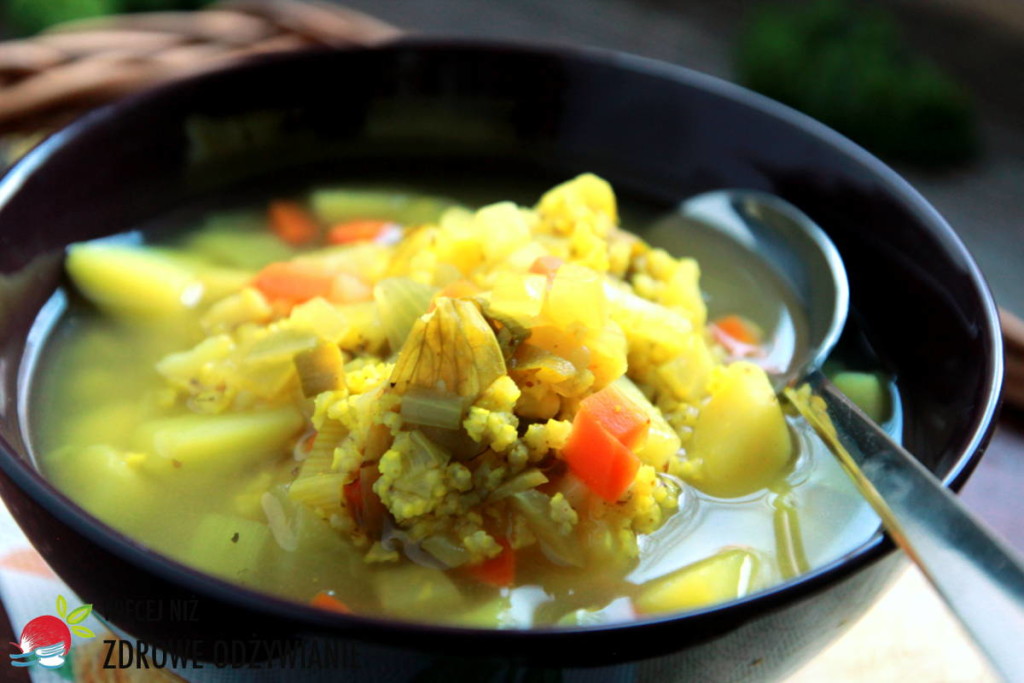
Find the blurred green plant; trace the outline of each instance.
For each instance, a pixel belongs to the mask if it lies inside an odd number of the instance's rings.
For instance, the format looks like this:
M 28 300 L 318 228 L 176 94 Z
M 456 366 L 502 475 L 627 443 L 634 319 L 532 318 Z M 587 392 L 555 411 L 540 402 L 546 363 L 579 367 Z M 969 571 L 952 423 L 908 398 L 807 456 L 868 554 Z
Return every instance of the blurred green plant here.
M 904 42 L 892 17 L 877 6 L 840 0 L 821 0 L 797 5 L 765 4 L 754 7 L 741 33 L 736 54 L 736 75 L 742 84 L 800 110 L 838 130 L 875 153 L 893 159 L 934 166 L 955 164 L 968 160 L 977 153 L 978 143 L 973 105 L 967 92 L 926 60 L 913 53 Z
M 7 0 L 4 15 L 11 31 L 18 35 L 31 35 L 57 23 L 112 14 L 135 12 L 198 9 L 212 0 Z

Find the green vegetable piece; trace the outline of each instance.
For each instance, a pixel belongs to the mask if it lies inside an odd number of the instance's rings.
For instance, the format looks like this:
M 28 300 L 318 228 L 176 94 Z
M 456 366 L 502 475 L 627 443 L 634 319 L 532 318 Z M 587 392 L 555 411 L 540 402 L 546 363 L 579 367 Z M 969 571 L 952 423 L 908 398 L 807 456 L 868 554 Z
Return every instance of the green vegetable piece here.
M 401 194 L 388 191 L 331 189 L 321 189 L 311 193 L 310 202 L 319 219 L 327 223 L 336 223 L 359 219 L 373 219 L 393 221 L 404 226 L 414 226 L 430 222 L 436 222 L 444 211 L 455 204 L 450 200 L 422 195 Z
M 878 154 L 923 165 L 948 165 L 966 161 L 977 153 L 978 138 L 973 107 L 966 91 L 925 60 L 914 54 L 904 43 L 892 17 L 870 3 L 857 3 L 846 0 L 821 0 L 784 6 L 764 3 L 755 10 L 741 33 L 735 62 L 738 79 L 744 85 L 790 105 L 826 123 Z
M 431 426 L 449 430 L 455 430 L 460 428 L 466 408 L 465 400 L 457 396 L 428 390 L 418 387 L 413 387 L 403 396 L 401 406 L 401 414 L 405 422 L 425 426 Z
M 312 397 L 326 391 L 333 391 L 344 387 L 344 362 L 340 349 L 336 344 L 321 342 L 311 349 L 298 353 L 294 359 L 303 393 L 307 397 Z
M 892 408 L 888 388 L 881 377 L 875 373 L 845 371 L 835 375 L 832 380 L 836 387 L 873 420 L 878 423 L 882 423 L 890 417 Z
M 218 265 L 249 270 L 257 270 L 272 262 L 290 260 L 297 252 L 269 230 L 266 216 L 262 213 L 247 211 L 233 211 L 215 214 L 206 220 L 203 226 L 187 238 L 183 246 L 184 250 L 201 256 Z

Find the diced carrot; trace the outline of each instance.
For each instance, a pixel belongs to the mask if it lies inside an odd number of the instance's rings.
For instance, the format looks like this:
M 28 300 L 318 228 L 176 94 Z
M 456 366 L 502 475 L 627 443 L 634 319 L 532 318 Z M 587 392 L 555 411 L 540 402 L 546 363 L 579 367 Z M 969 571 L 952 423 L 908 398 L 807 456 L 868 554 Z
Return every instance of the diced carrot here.
M 334 225 L 328 232 L 327 239 L 328 244 L 346 244 L 361 241 L 370 241 L 377 238 L 391 222 L 380 220 L 354 220 Z
M 320 234 L 320 227 L 312 215 L 296 202 L 284 200 L 278 200 L 270 203 L 268 212 L 270 225 L 274 233 L 284 241 L 293 245 L 302 245 L 314 242 Z
M 295 303 L 304 302 L 319 296 L 329 297 L 334 285 L 335 276 L 311 272 L 295 262 L 276 262 L 268 265 L 259 272 L 254 279 L 253 286 L 271 300 L 282 299 Z
M 650 424 L 650 417 L 630 399 L 615 385 L 610 385 L 582 400 L 578 410 L 589 412 L 614 436 L 626 447 L 630 449 L 634 448 L 646 437 Z
M 713 337 L 732 357 L 754 357 L 763 355 L 764 351 L 761 347 L 761 333 L 754 323 L 738 315 L 729 315 L 712 322 L 710 328 Z
M 607 429 L 593 411 L 580 409 L 575 416 L 571 433 L 562 453 L 571 471 L 597 495 L 610 503 L 620 499 L 632 483 L 640 464 L 638 457 Z
M 327 591 L 319 591 L 309 602 L 310 605 L 325 610 L 346 614 L 351 614 L 352 610 L 335 596 Z
M 553 279 L 557 271 L 563 264 L 563 260 L 555 256 L 545 255 L 537 258 L 530 267 L 529 272 L 537 274 L 545 275 L 549 280 Z
M 712 326 L 725 335 L 745 344 L 756 345 L 760 342 L 760 336 L 754 324 L 739 315 L 729 315 L 713 321 Z
M 359 523 L 363 514 L 363 497 L 361 481 L 358 475 L 354 480 L 343 486 L 343 494 L 346 505 L 357 524 Z
M 508 541 L 504 539 L 497 539 L 503 550 L 497 555 L 473 566 L 467 567 L 468 574 L 475 579 L 483 583 L 498 587 L 508 587 L 514 584 L 516 569 L 516 560 L 515 553 Z

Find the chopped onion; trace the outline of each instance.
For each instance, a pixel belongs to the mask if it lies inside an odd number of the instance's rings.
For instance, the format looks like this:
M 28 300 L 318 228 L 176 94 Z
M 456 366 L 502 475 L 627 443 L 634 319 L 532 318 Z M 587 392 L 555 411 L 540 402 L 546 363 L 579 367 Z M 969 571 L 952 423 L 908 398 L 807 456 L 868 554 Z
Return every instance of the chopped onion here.
M 299 545 L 295 530 L 289 523 L 281 502 L 272 494 L 268 492 L 261 497 L 261 506 L 267 518 L 269 527 L 275 540 L 281 548 L 289 552 L 295 551 Z
M 404 394 L 414 387 L 445 393 L 454 393 L 469 403 L 474 402 L 487 387 L 506 372 L 505 360 L 493 331 L 475 303 L 467 300 L 439 297 L 433 312 L 417 320 L 400 352 L 390 379 L 391 385 L 397 393 Z
M 453 568 L 465 564 L 470 557 L 467 550 L 447 537 L 438 535 L 426 538 L 420 543 L 420 547 L 447 568 Z
M 579 540 L 575 533 L 563 534 L 559 531 L 557 523 L 550 517 L 550 498 L 537 490 L 529 490 L 513 494 L 509 497 L 516 510 L 524 517 L 537 539 L 546 557 L 557 565 L 583 567 L 583 553 Z
M 392 350 L 396 351 L 400 349 L 408 337 L 411 330 L 419 317 L 427 312 L 432 298 L 436 290 L 430 286 L 402 276 L 382 279 L 374 288 L 373 293 L 382 324 L 386 332 Z
M 496 488 L 489 497 L 489 501 L 496 501 L 514 494 L 533 489 L 548 482 L 548 477 L 539 470 L 535 468 L 525 471 L 505 482 Z

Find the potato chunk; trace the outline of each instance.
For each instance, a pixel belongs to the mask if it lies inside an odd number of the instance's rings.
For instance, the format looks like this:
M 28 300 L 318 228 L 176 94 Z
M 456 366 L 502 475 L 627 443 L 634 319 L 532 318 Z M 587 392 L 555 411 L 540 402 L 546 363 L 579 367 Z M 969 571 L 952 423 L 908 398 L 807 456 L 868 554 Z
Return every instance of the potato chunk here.
M 756 586 L 759 564 L 757 556 L 751 552 L 740 548 L 731 548 L 644 584 L 634 602 L 637 611 L 643 614 L 654 614 L 695 608 L 739 598 L 750 593 Z
M 777 399 L 765 373 L 760 367 L 748 362 L 738 362 L 716 370 L 711 382 L 710 400 L 701 411 L 694 428 L 682 474 L 687 481 L 706 493 L 721 497 L 736 497 L 746 495 L 770 485 L 781 476 L 791 460 L 793 445 L 788 427 Z
M 181 313 L 197 304 L 203 296 L 203 283 L 193 272 L 179 263 L 156 252 L 139 248 L 99 243 L 74 245 L 70 250 L 67 259 L 67 271 L 77 287 L 88 299 L 105 311 L 147 318 L 151 318 Z

